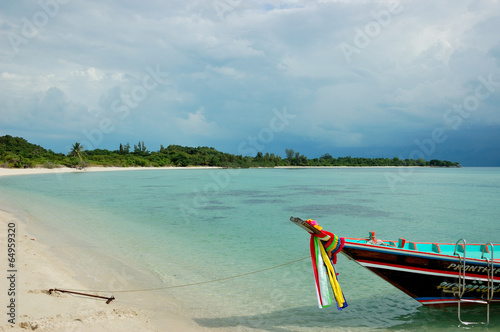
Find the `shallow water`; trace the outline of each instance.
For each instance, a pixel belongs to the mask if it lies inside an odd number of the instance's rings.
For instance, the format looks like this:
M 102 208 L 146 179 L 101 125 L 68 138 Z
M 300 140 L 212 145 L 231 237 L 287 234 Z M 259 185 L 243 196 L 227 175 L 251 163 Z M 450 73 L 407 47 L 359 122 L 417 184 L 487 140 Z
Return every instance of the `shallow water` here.
M 340 312 L 335 308 L 317 309 L 308 249 L 308 234 L 288 221 L 290 216 L 316 219 L 326 229 L 344 237 L 364 237 L 373 230 L 380 239 L 395 239 L 402 237 L 416 241 L 454 242 L 463 237 L 469 242 L 498 242 L 500 234 L 500 168 L 437 169 L 433 168 L 334 168 L 330 169 L 168 170 L 147 170 L 135 172 L 107 172 L 36 175 L 0 178 L 0 199 L 18 208 L 31 229 L 63 259 L 75 262 L 75 277 L 94 290 L 114 290 L 118 299 L 153 309 L 175 304 L 179 310 L 194 316 L 200 326 L 255 328 L 272 331 L 367 330 L 454 330 L 458 324 L 456 308 L 438 309 L 426 308 L 360 266 L 342 256 L 337 265 L 339 280 L 350 307 Z M 481 308 L 466 309 L 465 319 L 484 320 L 486 312 Z M 169 287 L 196 283 L 192 286 L 145 292 L 123 293 L 119 291 Z M 500 328 L 500 308 L 493 307 L 490 328 Z M 225 278 L 260 270 L 295 260 L 299 261 L 281 267 L 230 279 Z

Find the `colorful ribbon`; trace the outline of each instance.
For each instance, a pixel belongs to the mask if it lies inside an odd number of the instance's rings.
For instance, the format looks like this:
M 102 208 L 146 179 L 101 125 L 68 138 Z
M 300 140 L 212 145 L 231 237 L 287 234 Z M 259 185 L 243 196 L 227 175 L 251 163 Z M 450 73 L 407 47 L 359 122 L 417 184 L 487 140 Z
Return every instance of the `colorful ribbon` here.
M 339 311 L 348 306 L 347 302 L 340 287 L 334 265 L 337 260 L 336 254 L 341 251 L 345 243 L 344 239 L 326 231 L 321 231 L 320 234 L 312 234 L 310 241 L 310 248 L 314 274 L 316 290 L 318 301 L 318 306 L 321 308 L 330 306 L 333 303 L 330 289 L 333 289 L 333 294 L 337 304 Z

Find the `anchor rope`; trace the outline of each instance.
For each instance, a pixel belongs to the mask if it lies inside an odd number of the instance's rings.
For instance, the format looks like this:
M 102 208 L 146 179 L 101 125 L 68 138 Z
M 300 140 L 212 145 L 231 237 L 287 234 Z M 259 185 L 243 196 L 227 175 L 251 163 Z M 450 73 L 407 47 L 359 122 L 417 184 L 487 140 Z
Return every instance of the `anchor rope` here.
M 155 291 L 186 287 L 217 282 L 238 278 L 249 275 L 259 273 L 277 268 L 291 264 L 310 258 L 311 257 L 305 257 L 287 262 L 277 265 L 241 274 L 211 280 L 199 282 L 170 286 L 151 288 L 142 289 L 120 290 L 113 290 L 115 291 L 107 290 L 96 290 L 66 289 L 69 291 L 87 292 L 112 293 L 127 293 L 138 292 Z

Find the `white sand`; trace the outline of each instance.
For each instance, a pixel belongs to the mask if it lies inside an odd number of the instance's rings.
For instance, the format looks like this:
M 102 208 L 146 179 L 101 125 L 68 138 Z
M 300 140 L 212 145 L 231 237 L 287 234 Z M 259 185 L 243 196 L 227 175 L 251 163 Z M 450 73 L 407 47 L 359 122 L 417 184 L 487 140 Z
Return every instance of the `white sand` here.
M 55 174 L 62 173 L 85 172 L 92 172 L 115 171 L 122 171 L 145 170 L 165 170 L 188 169 L 206 169 L 219 168 L 221 167 L 201 166 L 193 166 L 189 167 L 90 167 L 80 170 L 73 168 L 69 168 L 65 167 L 49 169 L 47 168 L 29 168 L 25 169 L 15 168 L 0 168 L 0 176 L 22 175 L 37 174 Z
M 200 331 L 227 330 L 219 328 L 211 329 L 197 325 L 190 317 L 195 317 L 197 313 L 190 313 L 188 308 L 176 308 L 167 306 L 153 310 L 136 307 L 132 304 L 120 302 L 119 296 L 109 304 L 101 300 L 60 293 L 48 294 L 48 290 L 57 287 L 69 289 L 85 289 L 87 288 L 71 276 L 75 274 L 70 266 L 64 264 L 49 252 L 47 244 L 40 243 L 35 234 L 29 234 L 26 225 L 7 211 L 0 210 L 0 244 L 2 277 L 0 281 L 0 331 L 25 331 L 29 330 L 44 331 Z M 16 301 L 15 325 L 9 324 L 8 306 L 10 299 L 9 293 L 8 266 L 7 238 L 9 222 L 16 225 L 16 257 L 15 268 L 17 270 L 15 283 Z M 89 168 L 83 171 L 65 168 L 61 169 L 0 169 L 0 176 L 65 172 L 106 171 L 141 169 L 146 168 Z M 178 314 L 184 311 L 184 315 Z
M 16 223 L 16 279 L 15 283 L 16 301 L 15 325 L 9 324 L 6 305 L 10 299 L 8 295 L 9 282 L 6 278 L 2 278 L 0 290 L 2 300 L 2 321 L 0 331 L 24 331 L 28 330 L 45 331 L 162 331 L 166 330 L 179 331 L 196 331 L 201 329 L 191 321 L 177 319 L 172 312 L 168 317 L 168 310 L 164 310 L 159 318 L 155 313 L 121 304 L 119 300 L 106 304 L 105 300 L 99 300 L 60 293 L 47 294 L 49 289 L 62 285 L 69 289 L 86 289 L 83 285 L 71 278 L 72 272 L 54 257 L 49 254 L 44 245 L 38 242 L 36 238 L 26 233 L 26 227 L 21 222 L 5 211 L 0 211 L 0 243 L 7 243 L 7 224 Z M 5 273 L 10 268 L 6 265 L 7 251 L 6 246 L 2 246 L 4 254 L 2 268 Z

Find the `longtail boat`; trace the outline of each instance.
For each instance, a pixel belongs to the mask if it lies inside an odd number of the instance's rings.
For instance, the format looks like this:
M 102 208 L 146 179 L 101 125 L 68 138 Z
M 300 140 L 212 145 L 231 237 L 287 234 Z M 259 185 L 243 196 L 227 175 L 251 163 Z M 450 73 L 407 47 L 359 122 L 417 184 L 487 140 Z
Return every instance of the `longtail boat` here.
M 350 259 L 355 261 L 407 294 L 420 303 L 427 306 L 441 306 L 458 305 L 460 318 L 460 305 L 483 304 L 487 305 L 488 318 L 489 322 L 489 304 L 500 303 L 500 244 L 487 243 L 483 244 L 471 244 L 462 239 L 454 243 L 413 242 L 400 238 L 394 241 L 376 239 L 374 232 L 369 232 L 369 236 L 365 238 L 344 238 L 344 245 L 341 252 Z M 318 234 L 318 230 L 307 221 L 298 218 L 290 217 L 291 221 L 312 234 Z

